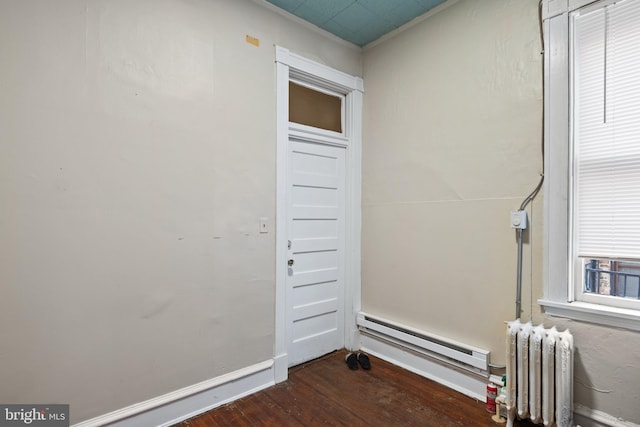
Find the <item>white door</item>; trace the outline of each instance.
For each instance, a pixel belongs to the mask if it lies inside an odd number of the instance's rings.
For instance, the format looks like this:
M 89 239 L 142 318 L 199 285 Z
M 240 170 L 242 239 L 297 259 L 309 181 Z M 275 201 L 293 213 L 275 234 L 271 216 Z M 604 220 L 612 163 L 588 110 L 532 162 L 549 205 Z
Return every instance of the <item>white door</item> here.
M 345 253 L 345 195 L 346 177 L 345 148 L 290 139 L 287 197 L 288 260 L 287 285 L 287 344 L 289 356 L 289 366 L 296 365 L 344 347 Z

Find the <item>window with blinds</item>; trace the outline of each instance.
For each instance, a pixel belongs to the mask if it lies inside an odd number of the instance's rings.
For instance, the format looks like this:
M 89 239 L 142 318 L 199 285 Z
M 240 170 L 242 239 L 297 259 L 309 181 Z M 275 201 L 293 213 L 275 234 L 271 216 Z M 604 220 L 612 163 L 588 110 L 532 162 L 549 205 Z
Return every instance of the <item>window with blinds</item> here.
M 640 299 L 640 0 L 623 0 L 616 2 L 607 2 L 574 13 L 572 22 L 573 80 L 573 222 L 574 252 L 576 259 L 576 278 L 583 293 L 636 299 Z M 614 275 L 620 262 L 626 269 L 621 279 Z

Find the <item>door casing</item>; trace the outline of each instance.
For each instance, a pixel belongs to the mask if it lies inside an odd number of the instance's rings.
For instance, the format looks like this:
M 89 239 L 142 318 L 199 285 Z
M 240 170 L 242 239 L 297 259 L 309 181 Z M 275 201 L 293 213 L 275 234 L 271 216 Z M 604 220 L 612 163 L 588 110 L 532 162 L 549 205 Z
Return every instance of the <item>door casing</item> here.
M 345 285 L 344 314 L 345 347 L 352 350 L 358 349 L 360 345 L 360 337 L 355 318 L 361 305 L 361 156 L 363 80 L 297 55 L 282 47 L 276 45 L 277 109 L 277 189 L 276 212 L 276 269 L 275 333 L 274 356 L 274 381 L 278 383 L 287 379 L 288 362 L 287 349 L 287 301 L 286 297 L 287 267 L 287 184 L 288 146 L 290 137 L 301 136 L 306 140 L 324 144 L 344 146 L 346 150 L 346 186 Z M 291 79 L 343 94 L 345 98 L 344 130 L 341 136 L 334 133 L 304 126 L 289 122 L 289 83 Z

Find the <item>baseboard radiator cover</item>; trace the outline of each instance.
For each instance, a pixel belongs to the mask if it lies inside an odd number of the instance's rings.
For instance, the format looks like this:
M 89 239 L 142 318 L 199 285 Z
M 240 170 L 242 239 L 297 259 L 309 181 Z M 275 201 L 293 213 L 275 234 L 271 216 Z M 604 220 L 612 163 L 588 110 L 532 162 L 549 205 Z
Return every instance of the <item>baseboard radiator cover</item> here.
M 529 419 L 534 423 L 543 423 L 547 426 L 569 427 L 573 426 L 573 360 L 574 352 L 573 337 L 569 331 L 558 332 L 556 328 L 545 329 L 542 325 L 534 326 L 531 322 L 525 323 L 515 320 L 507 324 L 506 338 L 507 358 L 506 368 L 507 382 L 507 427 L 512 427 L 516 416 L 521 419 Z
M 488 368 L 490 352 L 482 349 L 464 344 L 445 338 L 362 312 L 357 316 L 357 323 L 361 333 L 369 334 L 407 348 L 435 359 L 443 363 L 451 365 L 458 369 L 463 369 L 484 377 L 488 378 Z

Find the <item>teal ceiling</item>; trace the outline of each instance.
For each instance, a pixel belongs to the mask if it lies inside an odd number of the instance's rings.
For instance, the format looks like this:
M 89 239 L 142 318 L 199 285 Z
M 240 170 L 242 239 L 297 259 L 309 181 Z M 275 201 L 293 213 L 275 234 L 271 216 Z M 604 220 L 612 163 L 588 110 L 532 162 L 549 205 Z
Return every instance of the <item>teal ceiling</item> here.
M 358 46 L 364 46 L 410 21 L 442 3 L 447 0 L 266 0 L 270 3 L 331 33 Z

